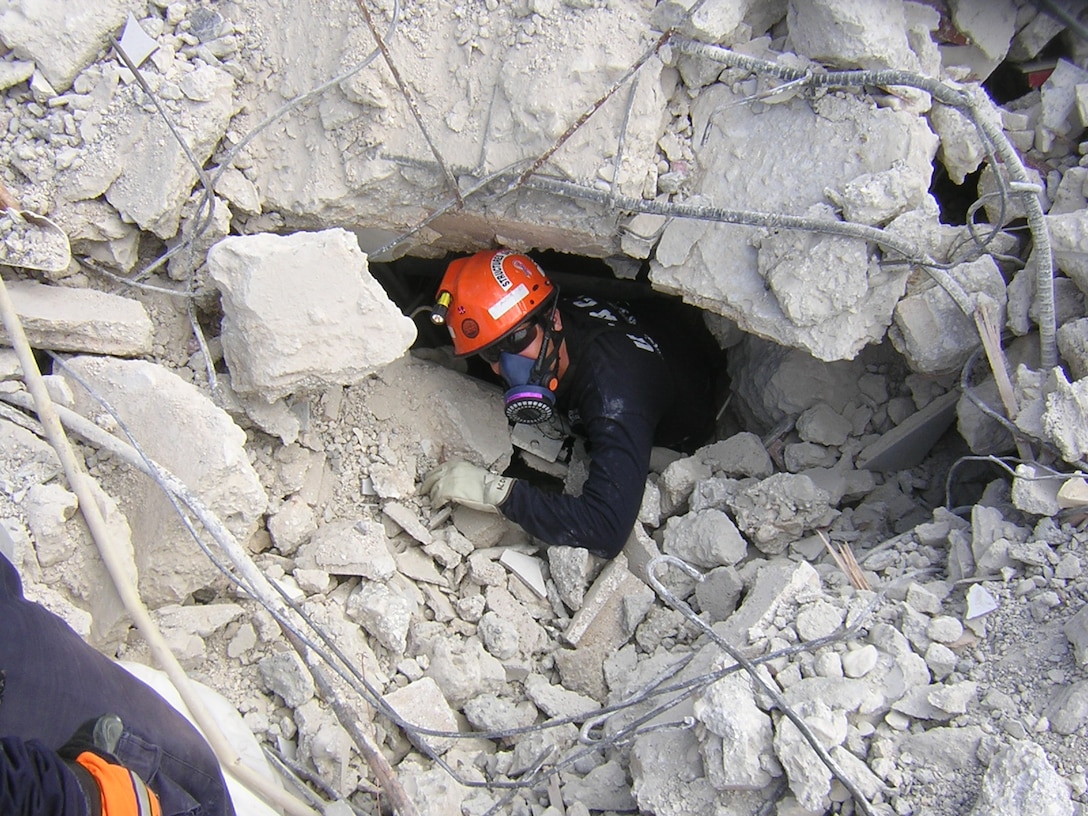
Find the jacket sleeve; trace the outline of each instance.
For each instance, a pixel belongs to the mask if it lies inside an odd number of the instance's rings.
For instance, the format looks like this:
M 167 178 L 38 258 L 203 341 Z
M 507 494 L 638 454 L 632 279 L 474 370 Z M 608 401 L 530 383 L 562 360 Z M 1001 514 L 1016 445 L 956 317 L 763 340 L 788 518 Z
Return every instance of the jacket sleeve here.
M 83 790 L 76 776 L 58 755 L 38 740 L 25 740 L 15 737 L 2 737 L 0 741 L 0 812 L 8 816 L 87 816 L 89 809 Z
M 594 345 L 593 356 L 585 363 L 577 390 L 577 406 L 585 433 L 590 460 L 589 473 L 579 496 L 546 492 L 522 480 L 517 480 L 499 512 L 548 545 L 578 546 L 606 559 L 619 555 L 635 523 L 642 501 L 656 427 L 668 398 L 666 373 L 656 355 L 648 355 L 620 333 L 619 337 L 603 337 Z

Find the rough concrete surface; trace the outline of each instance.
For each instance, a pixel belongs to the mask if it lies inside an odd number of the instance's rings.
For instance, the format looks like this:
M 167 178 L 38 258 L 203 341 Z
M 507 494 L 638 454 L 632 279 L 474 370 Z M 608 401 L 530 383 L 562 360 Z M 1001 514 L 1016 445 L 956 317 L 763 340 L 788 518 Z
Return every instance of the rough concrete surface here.
M 312 791 L 322 812 L 451 814 L 730 814 L 1078 814 L 1088 809 L 1088 490 L 1088 307 L 1088 15 L 1082 4 L 1020 0 L 613 0 L 414 2 L 246 0 L 11 0 L 0 5 L 1 274 L 7 294 L 126 566 L 180 665 L 236 708 L 245 729 Z M 499 244 L 604 262 L 620 284 L 635 279 L 699 308 L 726 354 L 731 393 L 715 441 L 690 456 L 658 450 L 626 552 L 612 562 L 540 543 L 497 515 L 431 506 L 417 486 L 436 463 L 459 456 L 501 472 L 518 456 L 575 490 L 585 476 L 585 451 L 575 444 L 570 463 L 536 456 L 554 440 L 508 429 L 498 389 L 425 340 L 429 296 L 410 266 Z M 44 440 L 16 353 L 0 347 L 0 548 L 19 567 L 29 592 L 109 656 L 140 665 L 153 658 L 110 582 L 57 455 Z M 297 655 L 275 615 L 314 645 Z

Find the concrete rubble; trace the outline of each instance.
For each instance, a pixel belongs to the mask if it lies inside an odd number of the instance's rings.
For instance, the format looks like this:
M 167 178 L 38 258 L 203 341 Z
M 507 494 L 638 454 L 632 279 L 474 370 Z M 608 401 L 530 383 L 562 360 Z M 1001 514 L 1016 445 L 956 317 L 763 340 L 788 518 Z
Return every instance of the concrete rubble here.
M 72 263 L 59 271 L 0 266 L 14 310 L 40 360 L 51 399 L 171 473 L 214 516 L 261 573 L 326 634 L 384 704 L 341 685 L 355 715 L 348 728 L 268 610 L 220 569 L 224 556 L 193 537 L 162 488 L 81 431 L 70 429 L 142 597 L 184 667 L 227 698 L 255 737 L 359 813 L 379 813 L 385 794 L 354 740 L 357 727 L 378 745 L 408 797 L 426 814 L 927 814 L 1084 813 L 1088 805 L 1088 579 L 1088 431 L 1088 13 L 1064 20 L 1025 0 L 829 0 L 380 4 L 123 0 L 85 4 L 16 0 L 0 7 L 2 183 L 27 211 L 47 215 L 69 239 Z M 636 526 L 622 555 L 607 564 L 581 550 L 542 547 L 494 514 L 430 506 L 417 484 L 436 462 L 459 456 L 501 472 L 527 443 L 506 426 L 500 391 L 424 340 L 424 324 L 382 271 L 496 244 L 603 260 L 620 280 L 639 277 L 699 308 L 727 354 L 731 402 L 718 439 L 688 456 L 658 450 Z M 41 438 L 14 353 L 0 348 L 0 544 L 36 598 L 109 656 L 144 664 L 152 659 L 111 585 L 53 450 Z M 907 71 L 986 98 L 975 119 L 930 85 L 806 86 L 787 77 L 800 71 Z M 1014 184 L 978 134 L 997 131 L 1025 166 Z M 570 463 L 535 461 L 541 471 L 579 485 L 586 453 L 576 447 Z M 1041 228 L 1052 250 L 1053 301 L 1036 276 Z M 1002 365 L 992 364 L 979 336 L 984 318 L 996 322 Z M 689 45 L 692 39 L 745 57 L 727 65 Z M 949 214 L 955 196 L 974 202 L 974 227 Z M 1026 90 L 999 102 L 993 89 L 1017 80 Z M 669 205 L 742 217 L 689 217 Z M 806 219 L 804 230 L 752 214 Z

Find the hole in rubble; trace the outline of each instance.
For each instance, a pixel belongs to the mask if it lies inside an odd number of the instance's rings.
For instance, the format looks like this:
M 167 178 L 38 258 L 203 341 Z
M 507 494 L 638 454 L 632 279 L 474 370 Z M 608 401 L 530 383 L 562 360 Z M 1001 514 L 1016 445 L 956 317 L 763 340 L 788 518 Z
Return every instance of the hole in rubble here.
M 636 314 L 650 310 L 667 314 L 683 321 L 696 321 L 702 328 L 701 309 L 683 303 L 680 299 L 653 290 L 648 280 L 648 264 L 643 264 L 634 279 L 617 278 L 604 260 L 550 251 L 532 251 L 531 255 L 557 286 L 563 295 L 586 295 L 602 300 L 620 301 L 631 305 Z M 438 259 L 406 257 L 388 263 L 371 263 L 370 271 L 401 310 L 412 317 L 417 329 L 417 340 L 412 348 L 453 349 L 446 328 L 431 323 L 430 312 L 441 279 L 449 263 L 466 253 L 454 253 Z M 470 375 L 489 382 L 500 382 L 488 366 L 477 357 L 473 356 L 466 359 Z
M 703 382 L 707 371 L 720 372 L 722 383 L 716 383 L 717 405 L 722 405 L 728 386 L 725 377 L 725 352 L 721 351 L 702 318 L 702 309 L 684 303 L 680 298 L 653 291 L 648 279 L 649 264 L 644 263 L 633 278 L 617 278 L 607 263 L 602 260 L 550 251 L 532 251 L 531 255 L 540 265 L 565 296 L 590 296 L 599 300 L 624 302 L 655 337 L 654 325 L 681 328 L 686 353 L 706 355 Z M 452 344 L 446 328 L 431 323 L 430 314 L 438 287 L 449 262 L 465 255 L 458 252 L 439 259 L 403 258 L 392 262 L 371 264 L 370 271 L 402 311 L 412 317 L 417 329 L 417 339 L 412 349 L 434 349 L 440 354 L 452 354 Z M 529 478 L 546 488 L 563 489 L 561 480 L 551 480 L 515 458 L 506 475 Z M 463 360 L 469 375 L 501 387 L 502 382 L 485 362 L 474 355 Z M 732 427 L 741 423 L 731 414 L 718 427 Z M 563 455 L 569 457 L 570 439 Z
M 936 161 L 929 191 L 939 206 L 941 223 L 957 226 L 966 224 L 968 210 L 978 197 L 978 184 L 982 169 L 966 175 L 962 184 L 956 184 L 950 177 L 943 164 Z M 985 210 L 980 209 L 975 216 L 975 223 L 986 223 Z

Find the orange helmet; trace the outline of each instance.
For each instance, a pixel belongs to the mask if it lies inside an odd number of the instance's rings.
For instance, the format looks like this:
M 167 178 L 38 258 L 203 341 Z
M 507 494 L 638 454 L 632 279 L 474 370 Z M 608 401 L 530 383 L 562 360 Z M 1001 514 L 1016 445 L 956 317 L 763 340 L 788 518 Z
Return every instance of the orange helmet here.
M 500 340 L 541 309 L 555 292 L 555 288 L 537 264 L 525 255 L 506 250 L 491 250 L 454 260 L 449 264 L 440 285 L 432 319 L 437 324 L 445 323 L 451 335 L 456 356 L 464 356 L 480 352 Z

